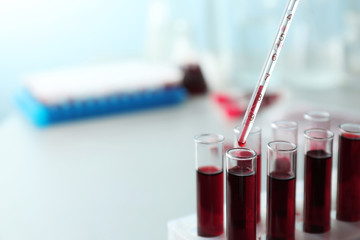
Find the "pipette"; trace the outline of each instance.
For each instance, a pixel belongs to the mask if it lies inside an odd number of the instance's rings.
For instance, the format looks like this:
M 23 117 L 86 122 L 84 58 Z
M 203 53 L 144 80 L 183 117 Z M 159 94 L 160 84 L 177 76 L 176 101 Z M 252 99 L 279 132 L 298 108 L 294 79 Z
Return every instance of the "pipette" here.
M 268 83 L 277 61 L 282 48 L 283 44 L 291 23 L 291 21 L 294 15 L 299 2 L 299 0 L 289 0 L 286 7 L 279 26 L 274 42 L 263 67 L 261 74 L 248 106 L 245 116 L 240 127 L 240 136 L 238 140 L 239 146 L 244 146 L 246 142 L 246 139 L 253 125 L 256 116 L 260 106 L 267 87 Z

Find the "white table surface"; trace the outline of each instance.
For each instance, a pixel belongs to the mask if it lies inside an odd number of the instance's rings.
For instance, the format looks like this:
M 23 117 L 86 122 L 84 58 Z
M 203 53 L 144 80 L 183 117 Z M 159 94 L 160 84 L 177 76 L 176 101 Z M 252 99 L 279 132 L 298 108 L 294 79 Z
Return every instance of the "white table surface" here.
M 239 122 L 227 122 L 207 97 L 198 97 L 178 106 L 59 125 L 45 129 L 38 129 L 16 112 L 9 115 L 0 125 L 0 239 L 7 240 L 53 240 L 142 239 L 158 240 L 167 238 L 167 222 L 172 219 L 195 213 L 195 181 L 193 136 L 198 133 L 209 132 L 222 133 L 227 137 L 232 135 L 232 127 Z M 356 107 L 358 114 L 360 97 L 356 91 L 350 94 L 336 93 L 330 100 L 329 93 L 314 97 L 318 104 L 332 105 L 335 101 L 338 109 L 345 107 L 349 109 Z M 281 108 L 281 104 L 261 113 L 256 120 L 257 125 L 265 125 L 280 116 L 272 116 L 273 110 Z M 304 94 L 294 93 L 289 98 L 291 102 L 304 96 Z M 312 93 L 305 93 L 311 102 Z

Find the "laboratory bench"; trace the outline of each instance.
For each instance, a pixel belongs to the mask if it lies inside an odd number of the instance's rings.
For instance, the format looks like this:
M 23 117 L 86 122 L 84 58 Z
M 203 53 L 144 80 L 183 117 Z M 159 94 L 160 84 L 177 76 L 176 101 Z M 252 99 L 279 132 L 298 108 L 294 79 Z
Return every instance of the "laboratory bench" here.
M 211 132 L 224 134 L 228 143 L 232 143 L 232 129 L 241 120 L 227 120 L 208 96 L 191 97 L 184 103 L 176 106 L 126 114 L 116 115 L 56 125 L 43 129 L 35 127 L 17 111 L 12 112 L 0 124 L 0 239 L 23 240 L 48 240 L 135 239 L 167 239 L 167 221 L 194 213 L 196 209 L 194 146 L 193 136 L 200 133 Z M 288 109 L 296 110 L 296 106 L 317 106 L 359 116 L 360 94 L 356 91 L 349 90 L 331 90 L 323 92 L 297 91 L 288 92 L 283 100 L 259 113 L 256 124 L 263 128 L 263 154 L 266 147 L 264 143 L 269 140 L 269 123 L 288 114 Z M 263 175 L 267 164 L 263 163 Z

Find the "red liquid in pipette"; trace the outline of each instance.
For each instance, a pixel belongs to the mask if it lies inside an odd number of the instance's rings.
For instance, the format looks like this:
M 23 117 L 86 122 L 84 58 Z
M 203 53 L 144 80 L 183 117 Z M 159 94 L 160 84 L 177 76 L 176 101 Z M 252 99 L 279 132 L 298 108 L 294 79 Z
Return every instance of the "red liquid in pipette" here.
M 246 143 L 246 137 L 248 133 L 250 125 L 255 119 L 258 108 L 261 103 L 262 98 L 265 91 L 264 87 L 268 82 L 277 61 L 285 40 L 288 31 L 292 20 L 296 10 L 299 0 L 289 0 L 279 26 L 270 52 L 265 62 L 258 84 L 258 88 L 255 96 L 254 97 L 253 102 L 249 106 L 246 113 L 246 118 L 243 122 L 241 131 L 241 135 L 238 141 L 238 145 L 241 146 Z
M 241 133 L 240 137 L 238 141 L 238 145 L 241 147 L 244 147 L 246 143 L 245 139 L 245 135 L 248 130 L 250 123 L 254 120 L 255 116 L 255 109 L 256 109 L 258 104 L 261 104 L 262 92 L 263 87 L 264 86 L 260 85 L 257 92 L 256 96 L 251 106 L 251 109 L 247 117 L 244 127 L 243 131 Z

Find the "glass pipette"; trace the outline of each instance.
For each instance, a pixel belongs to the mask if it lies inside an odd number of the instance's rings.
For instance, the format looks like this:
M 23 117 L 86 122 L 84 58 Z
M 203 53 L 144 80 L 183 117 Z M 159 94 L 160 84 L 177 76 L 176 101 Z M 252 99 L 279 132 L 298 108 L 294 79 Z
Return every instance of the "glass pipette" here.
M 263 67 L 261 74 L 255 89 L 253 93 L 243 120 L 240 129 L 240 136 L 238 140 L 239 146 L 244 146 L 246 142 L 246 139 L 253 125 L 256 116 L 260 106 L 267 87 L 267 85 L 273 71 L 282 48 L 283 44 L 291 23 L 291 21 L 295 13 L 299 0 L 289 0 L 286 7 L 279 26 L 274 42 Z

